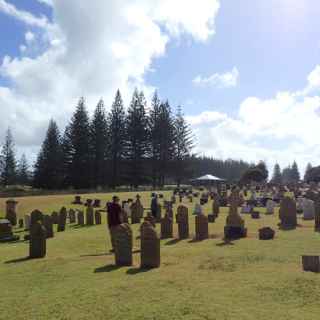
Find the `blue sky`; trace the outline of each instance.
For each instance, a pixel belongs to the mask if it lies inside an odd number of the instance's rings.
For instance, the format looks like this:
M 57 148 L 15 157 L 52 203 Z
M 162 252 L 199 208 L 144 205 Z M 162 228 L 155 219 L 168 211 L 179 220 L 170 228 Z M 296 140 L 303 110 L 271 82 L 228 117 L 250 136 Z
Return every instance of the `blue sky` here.
M 320 124 L 320 69 L 319 65 L 320 39 L 320 5 L 318 0 L 184 0 L 115 0 L 111 1 L 93 0 L 89 2 L 54 0 L 0 0 L 0 116 L 0 138 L 4 135 L 5 129 L 9 124 L 15 134 L 17 148 L 33 156 L 37 152 L 50 117 L 55 117 L 62 129 L 68 120 L 79 97 L 83 94 L 87 99 L 88 107 L 91 112 L 100 97 L 104 97 L 106 104 L 110 105 L 116 89 L 120 88 L 127 102 L 135 85 L 143 90 L 149 96 L 156 87 L 162 98 L 168 98 L 172 106 L 181 105 L 197 137 L 197 152 L 221 158 L 240 158 L 250 161 L 265 160 L 271 168 L 277 160 L 283 167 L 296 160 L 302 171 L 308 162 L 319 166 L 320 148 L 316 134 Z

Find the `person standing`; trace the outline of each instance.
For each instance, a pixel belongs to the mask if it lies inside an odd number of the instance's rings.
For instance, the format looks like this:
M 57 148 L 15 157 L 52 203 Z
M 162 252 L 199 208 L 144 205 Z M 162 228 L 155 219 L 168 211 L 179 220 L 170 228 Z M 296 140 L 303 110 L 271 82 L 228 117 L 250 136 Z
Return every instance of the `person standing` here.
M 114 229 L 119 225 L 122 223 L 121 215 L 121 211 L 122 211 L 121 207 L 119 204 L 119 199 L 117 196 L 113 196 L 112 201 L 112 202 L 107 204 L 107 219 L 110 235 L 112 247 L 111 252 L 114 252 Z

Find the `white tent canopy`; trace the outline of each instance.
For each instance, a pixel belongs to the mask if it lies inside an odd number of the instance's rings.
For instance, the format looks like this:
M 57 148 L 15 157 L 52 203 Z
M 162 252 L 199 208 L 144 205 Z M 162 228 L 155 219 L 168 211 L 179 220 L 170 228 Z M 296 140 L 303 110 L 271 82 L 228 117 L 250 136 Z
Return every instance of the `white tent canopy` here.
M 191 180 L 194 181 L 225 181 L 224 179 L 208 174 L 203 176 L 202 176 L 198 178 Z

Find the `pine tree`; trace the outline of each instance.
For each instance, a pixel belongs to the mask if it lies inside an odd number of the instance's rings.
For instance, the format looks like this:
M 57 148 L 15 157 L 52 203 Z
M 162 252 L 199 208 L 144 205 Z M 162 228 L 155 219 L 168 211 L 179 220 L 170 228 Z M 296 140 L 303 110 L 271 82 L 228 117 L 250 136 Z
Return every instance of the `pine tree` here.
M 299 182 L 300 180 L 300 175 L 296 161 L 294 161 L 291 168 L 290 178 L 291 182 Z
M 272 179 L 271 182 L 277 184 L 281 184 L 282 182 L 282 178 L 281 171 L 280 167 L 278 163 L 276 163 L 274 167 Z
M 148 121 L 146 113 L 146 104 L 143 92 L 139 94 L 136 89 L 133 94 L 132 100 L 129 108 L 126 120 L 126 134 L 127 138 L 126 149 L 126 157 L 128 161 L 128 176 L 130 184 L 136 188 L 139 185 L 145 181 L 145 172 L 143 172 L 144 163 L 147 155 L 148 149 L 148 145 L 149 137 L 147 125 Z
M 92 159 L 93 181 L 93 187 L 104 186 L 106 183 L 106 162 L 108 143 L 108 131 L 106 115 L 103 100 L 100 100 L 95 110 L 92 121 L 90 127 L 91 154 Z
M 25 154 L 23 154 L 19 162 L 18 163 L 17 178 L 17 182 L 22 185 L 29 185 L 30 181 L 30 177 L 29 166 Z
M 86 109 L 84 97 L 79 100 L 79 101 L 68 128 L 69 152 L 71 153 L 68 156 L 70 160 L 70 182 L 73 187 L 77 189 L 83 189 L 91 187 L 92 178 L 91 180 L 90 137 L 90 128 L 89 117 Z
M 307 165 L 306 170 L 304 176 L 304 181 L 307 182 L 310 180 L 310 173 L 312 169 L 312 167 L 311 163 L 307 163 L 309 164 Z
M 109 149 L 108 153 L 111 165 L 111 185 L 114 189 L 120 183 L 121 173 L 121 163 L 124 157 L 125 150 L 126 134 L 126 127 L 125 129 L 126 121 L 126 117 L 122 99 L 121 95 L 119 90 L 118 90 L 113 104 L 110 112 L 108 116 L 108 129 Z
M 191 130 L 189 126 L 185 121 L 184 116 L 182 112 L 182 109 L 179 105 L 177 112 L 174 122 L 174 164 L 173 168 L 174 168 L 173 172 L 178 186 L 180 186 L 182 179 L 186 177 L 187 169 L 187 163 L 185 160 L 190 157 L 191 151 L 193 147 L 193 139 Z
M 33 183 L 35 187 L 40 188 L 55 190 L 61 188 L 63 179 L 62 174 L 62 156 L 61 139 L 59 129 L 55 121 L 51 120 L 48 127 L 47 132 L 36 161 L 34 172 L 34 181 Z
M 15 149 L 13 137 L 10 128 L 7 129 L 6 135 L 4 144 L 2 148 L 1 159 L 2 164 L 1 165 L 2 170 L 1 175 L 1 180 L 2 184 L 6 186 L 8 185 L 12 185 L 16 183 L 17 174 L 16 171 L 16 166 Z

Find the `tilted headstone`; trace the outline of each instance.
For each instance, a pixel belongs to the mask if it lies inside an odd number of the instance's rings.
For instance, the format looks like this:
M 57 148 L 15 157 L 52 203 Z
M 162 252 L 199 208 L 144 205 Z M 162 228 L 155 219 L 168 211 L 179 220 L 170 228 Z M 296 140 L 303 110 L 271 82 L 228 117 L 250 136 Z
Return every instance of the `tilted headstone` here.
M 48 215 L 44 215 L 43 220 L 43 226 L 45 227 L 46 231 L 46 237 L 48 238 L 52 238 L 54 237 L 54 233 L 53 226 L 52 217 Z
M 115 227 L 114 227 L 112 231 L 113 235 L 113 242 L 115 254 L 115 262 L 117 266 L 131 266 L 132 264 L 132 256 L 133 238 L 132 231 L 129 225 L 130 224 L 121 224 Z
M 67 214 L 67 209 L 64 207 L 62 207 L 59 213 L 58 219 L 58 223 L 57 230 L 58 232 L 62 232 L 65 231 L 66 226 Z
M 101 212 L 98 210 L 96 210 L 95 213 L 95 224 L 97 225 L 101 225 L 102 221 L 101 220 Z
M 34 223 L 32 223 L 30 231 L 29 252 L 29 257 L 32 258 L 42 258 L 46 256 L 46 230 L 42 223 L 38 220 Z
M 315 217 L 315 210 L 314 201 L 306 198 L 303 202 L 303 219 L 306 220 L 313 220 Z
M 280 223 L 280 227 L 285 229 L 289 229 L 296 228 L 297 224 L 296 204 L 294 200 L 288 197 L 285 197 L 281 200 L 279 212 Z
M 208 224 L 208 218 L 204 214 L 200 214 L 195 217 L 195 224 L 196 236 L 196 240 L 201 241 L 207 239 L 208 239 L 209 235 Z
M 10 221 L 10 222 L 12 226 L 16 226 L 17 224 L 17 218 L 16 207 L 18 203 L 18 202 L 13 199 L 10 199 L 6 201 L 6 214 L 5 218 Z
M 148 222 L 144 222 L 141 226 L 141 268 L 158 268 L 160 265 L 160 239 L 154 227 Z
M 86 209 L 86 225 L 89 226 L 93 226 L 94 224 L 94 209 L 92 205 L 88 205 Z
M 173 222 L 172 217 L 171 219 L 167 213 L 162 219 L 161 222 L 161 238 L 164 239 L 173 238 Z
M 189 238 L 189 227 L 188 212 L 188 208 L 180 205 L 177 210 L 176 221 L 178 225 L 178 233 L 179 239 L 185 239 Z
M 81 226 L 84 226 L 84 215 L 83 211 L 79 211 L 81 210 L 77 211 L 77 224 Z

